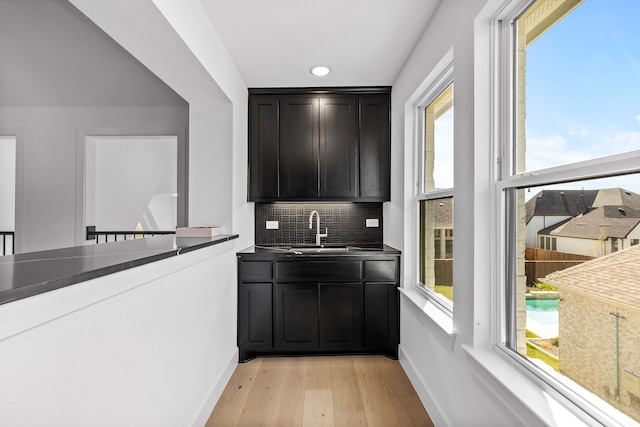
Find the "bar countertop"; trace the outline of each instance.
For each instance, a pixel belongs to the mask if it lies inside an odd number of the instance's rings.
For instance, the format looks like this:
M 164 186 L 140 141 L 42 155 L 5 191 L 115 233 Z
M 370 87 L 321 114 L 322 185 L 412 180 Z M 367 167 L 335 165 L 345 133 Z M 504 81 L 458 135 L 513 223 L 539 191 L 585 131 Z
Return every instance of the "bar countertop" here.
M 237 252 L 237 256 L 250 255 L 260 255 L 278 257 L 286 257 L 290 258 L 305 257 L 330 256 L 366 256 L 389 255 L 398 255 L 402 252 L 390 246 L 382 244 L 357 244 L 335 245 L 329 244 L 317 246 L 300 244 L 301 245 L 283 245 L 263 246 L 257 245 L 249 247 Z
M 210 238 L 177 238 L 173 235 L 166 235 L 147 238 L 101 244 L 72 247 L 20 254 L 0 257 L 0 304 L 11 302 L 121 271 L 217 244 L 238 238 L 238 235 L 223 235 Z

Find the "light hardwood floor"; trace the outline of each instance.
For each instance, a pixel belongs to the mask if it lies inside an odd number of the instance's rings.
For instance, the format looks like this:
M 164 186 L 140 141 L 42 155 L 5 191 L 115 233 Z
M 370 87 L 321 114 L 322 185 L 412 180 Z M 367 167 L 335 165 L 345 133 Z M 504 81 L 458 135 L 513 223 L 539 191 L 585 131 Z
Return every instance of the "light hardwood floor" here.
M 225 427 L 238 426 L 245 427 L 268 426 L 296 427 L 301 426 L 379 426 L 383 427 L 404 426 L 434 426 L 400 364 L 383 356 L 320 356 L 308 357 L 259 358 L 243 364 L 239 364 L 205 427 L 221 426 Z

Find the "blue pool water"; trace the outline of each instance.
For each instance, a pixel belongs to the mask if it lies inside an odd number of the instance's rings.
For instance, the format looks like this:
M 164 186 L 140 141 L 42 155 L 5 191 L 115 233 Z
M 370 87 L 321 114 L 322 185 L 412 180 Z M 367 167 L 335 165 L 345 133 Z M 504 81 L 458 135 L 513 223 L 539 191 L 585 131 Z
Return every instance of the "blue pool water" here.
M 558 299 L 526 299 L 526 308 L 527 318 L 544 325 L 558 325 Z

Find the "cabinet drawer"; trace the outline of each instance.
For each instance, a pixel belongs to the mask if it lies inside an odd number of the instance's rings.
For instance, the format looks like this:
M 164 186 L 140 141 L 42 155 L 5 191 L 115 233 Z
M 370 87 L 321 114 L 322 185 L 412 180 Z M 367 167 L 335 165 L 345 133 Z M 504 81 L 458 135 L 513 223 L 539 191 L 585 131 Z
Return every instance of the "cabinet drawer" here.
M 269 261 L 243 261 L 239 263 L 239 271 L 240 281 L 272 280 L 273 276 L 273 263 Z
M 364 261 L 364 276 L 366 280 L 396 281 L 396 260 L 376 260 L 374 261 Z
M 276 271 L 277 281 L 316 282 L 341 282 L 353 280 L 360 280 L 361 276 L 361 263 L 358 261 L 295 261 L 291 262 L 277 262 Z

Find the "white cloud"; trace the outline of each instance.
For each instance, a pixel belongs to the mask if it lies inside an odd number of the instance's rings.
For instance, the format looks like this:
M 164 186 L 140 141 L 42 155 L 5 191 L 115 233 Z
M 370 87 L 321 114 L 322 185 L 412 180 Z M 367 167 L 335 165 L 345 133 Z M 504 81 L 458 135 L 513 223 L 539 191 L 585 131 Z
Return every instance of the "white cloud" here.
M 436 121 L 434 130 L 435 134 L 435 144 L 434 149 L 435 153 L 434 178 L 436 188 L 449 188 L 453 187 L 453 148 L 454 144 L 453 133 L 453 115 L 451 109 Z
M 576 136 L 583 137 L 583 138 L 588 136 L 588 132 L 586 128 L 582 127 L 584 128 L 579 129 L 571 128 L 567 131 L 568 135 L 572 136 Z
M 575 162 L 587 159 L 592 158 L 593 154 L 588 151 L 573 150 L 568 148 L 566 139 L 559 135 L 553 135 L 545 138 L 528 138 L 526 152 L 526 170 L 537 170 L 546 168 Z
M 573 141 L 560 135 L 553 135 L 540 138 L 528 138 L 526 150 L 526 170 L 537 170 L 610 155 L 640 150 L 640 131 L 625 131 L 609 134 L 600 135 L 589 133 L 584 129 L 579 131 L 569 130 L 568 136 L 577 136 L 585 138 L 585 140 Z
M 638 122 L 640 122 L 640 114 L 636 115 L 635 117 Z
M 604 138 L 605 145 L 610 152 L 605 154 L 610 154 L 626 152 L 640 149 L 640 132 L 627 132 L 620 132 Z

